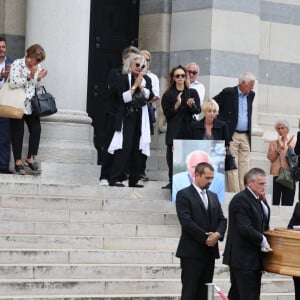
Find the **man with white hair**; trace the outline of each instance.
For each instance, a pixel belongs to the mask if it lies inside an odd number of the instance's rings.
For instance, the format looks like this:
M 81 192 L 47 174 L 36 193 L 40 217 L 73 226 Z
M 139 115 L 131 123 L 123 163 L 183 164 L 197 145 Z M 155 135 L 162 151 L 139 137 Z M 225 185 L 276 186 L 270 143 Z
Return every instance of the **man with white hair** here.
M 200 106 L 203 103 L 205 94 L 205 86 L 197 80 L 199 75 L 200 75 L 200 68 L 198 64 L 194 62 L 193 62 L 186 64 L 186 68 L 188 73 L 190 84 L 189 88 L 193 88 L 193 89 L 197 90 L 200 100 Z M 197 120 L 199 120 L 203 118 L 204 116 L 203 112 L 198 113 L 200 114 L 196 114 L 194 115 Z
M 253 89 L 256 78 L 251 72 L 246 72 L 240 75 L 238 85 L 233 87 L 228 87 L 224 89 L 216 96 L 214 98 L 219 105 L 219 113 L 218 118 L 226 122 L 228 126 L 231 154 L 235 157 L 237 165 L 237 170 L 227 171 L 228 185 L 229 192 L 239 192 L 244 189 L 244 177 L 249 168 L 249 155 L 251 147 L 251 128 L 252 106 L 255 95 Z
M 195 166 L 199 163 L 210 163 L 210 158 L 207 152 L 200 150 L 194 150 L 187 155 L 186 160 L 186 164 L 187 170 L 173 175 L 172 185 L 172 201 L 175 202 L 176 200 L 176 196 L 178 191 L 188 186 L 193 182 L 195 171 Z M 225 191 L 224 176 L 215 170 L 214 174 L 214 178 L 209 188 L 209 190 L 217 194 L 220 202 L 223 203 L 225 196 Z
M 190 85 L 189 87 L 197 90 L 200 99 L 200 103 L 202 104 L 204 100 L 205 92 L 205 86 L 197 80 L 199 75 L 200 75 L 200 69 L 198 64 L 194 62 L 192 62 L 186 65 L 186 67 L 187 71 L 189 75 Z

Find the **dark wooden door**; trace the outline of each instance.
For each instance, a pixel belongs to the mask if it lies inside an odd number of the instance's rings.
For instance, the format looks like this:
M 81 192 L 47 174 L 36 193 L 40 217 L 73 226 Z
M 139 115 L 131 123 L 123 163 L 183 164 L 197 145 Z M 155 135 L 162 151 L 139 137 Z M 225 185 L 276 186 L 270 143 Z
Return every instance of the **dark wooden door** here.
M 109 96 L 107 84 L 108 76 L 110 69 L 121 65 L 121 54 L 123 49 L 131 45 L 138 46 L 139 3 L 139 0 L 91 0 L 90 32 L 89 55 L 88 83 L 87 106 L 87 112 L 93 121 L 94 133 L 94 142 L 95 146 L 98 151 L 98 164 L 100 164 L 102 155 L 106 125 L 105 118 L 108 106 Z

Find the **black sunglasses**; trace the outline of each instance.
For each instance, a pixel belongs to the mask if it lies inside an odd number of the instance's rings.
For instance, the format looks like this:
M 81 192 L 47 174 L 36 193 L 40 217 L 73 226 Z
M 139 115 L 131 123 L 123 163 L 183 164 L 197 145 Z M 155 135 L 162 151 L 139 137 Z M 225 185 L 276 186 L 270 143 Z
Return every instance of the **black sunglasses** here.
M 144 69 L 145 67 L 145 65 L 142 65 L 138 63 L 137 63 L 134 65 L 138 68 Z
M 173 76 L 176 78 L 185 78 L 186 75 L 184 74 L 177 74 Z
M 191 74 L 195 75 L 199 72 L 195 71 L 188 71 L 189 74 Z

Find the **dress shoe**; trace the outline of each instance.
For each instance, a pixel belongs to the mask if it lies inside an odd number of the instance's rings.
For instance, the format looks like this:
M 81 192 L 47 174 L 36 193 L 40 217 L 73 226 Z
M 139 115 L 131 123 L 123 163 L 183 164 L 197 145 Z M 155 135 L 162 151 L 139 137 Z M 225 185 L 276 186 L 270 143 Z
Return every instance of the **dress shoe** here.
M 129 184 L 129 187 L 142 188 L 145 186 L 137 183 L 135 184 Z
M 121 187 L 125 187 L 125 185 L 121 182 L 117 181 L 115 182 L 111 182 L 110 181 L 109 186 Z
M 13 174 L 13 172 L 8 169 L 0 169 L 0 174 Z
M 167 185 L 162 187 L 162 189 L 170 189 L 171 191 L 172 187 L 172 183 L 169 182 Z

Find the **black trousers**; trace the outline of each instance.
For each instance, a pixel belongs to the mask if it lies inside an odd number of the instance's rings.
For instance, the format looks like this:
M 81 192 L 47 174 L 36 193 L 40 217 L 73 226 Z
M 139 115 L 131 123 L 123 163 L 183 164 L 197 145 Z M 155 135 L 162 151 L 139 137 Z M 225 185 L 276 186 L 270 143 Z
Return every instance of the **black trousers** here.
M 114 134 L 114 130 L 115 122 L 116 118 L 114 113 L 109 113 L 107 117 L 106 124 L 106 129 L 104 145 L 105 150 L 103 152 L 103 158 L 101 168 L 100 180 L 103 179 L 107 179 L 109 182 L 110 178 L 110 170 L 112 166 L 113 162 L 113 155 L 107 152 L 107 150 Z
M 168 170 L 169 182 L 172 183 L 173 169 L 173 144 L 168 144 L 167 146 L 166 155 L 166 159 L 169 171 Z
M 123 180 L 124 175 L 129 165 L 129 185 L 135 185 L 138 181 L 140 177 L 141 161 L 141 152 L 139 149 L 139 142 L 141 134 L 141 111 L 139 110 L 133 112 L 129 115 L 124 118 L 123 123 L 123 144 L 122 149 L 115 151 L 113 158 L 113 162 L 111 167 L 110 176 L 110 183 Z
M 294 283 L 295 295 L 295 300 L 300 300 L 300 277 L 295 277 L 294 275 L 293 279 Z
M 146 170 L 147 158 L 149 157 L 145 156 L 147 155 L 141 154 L 141 168 L 140 175 L 141 175 L 145 174 Z
M 10 156 L 10 145 L 11 141 L 10 124 L 10 120 L 7 118 L 2 118 L 1 116 L 0 121 L 0 169 L 4 170 L 9 168 Z
M 280 205 L 280 201 L 282 206 L 292 206 L 294 201 L 295 191 L 295 182 L 294 185 L 294 189 L 292 190 L 283 186 L 280 184 L 276 182 L 276 180 L 277 176 L 274 176 L 273 179 L 273 199 L 272 204 L 275 205 Z
M 262 274 L 261 270 L 250 271 L 230 268 L 230 275 L 231 285 L 228 296 L 229 300 L 260 300 L 261 280 Z
M 33 154 L 33 156 L 37 155 L 39 147 L 40 140 L 41 128 L 40 120 L 39 116 L 28 115 L 24 115 L 22 119 L 10 119 L 11 130 L 11 134 L 12 148 L 15 161 L 21 159 L 23 143 L 24 131 L 24 122 L 26 122 L 29 132 L 29 136 L 28 151 L 27 158 L 30 158 Z
M 213 276 L 215 263 L 215 259 L 212 254 L 207 256 L 200 259 L 188 258 L 181 258 L 181 264 L 182 274 L 181 272 L 182 289 L 181 300 L 207 300 L 207 287 L 206 283 L 211 283 L 213 280 Z

